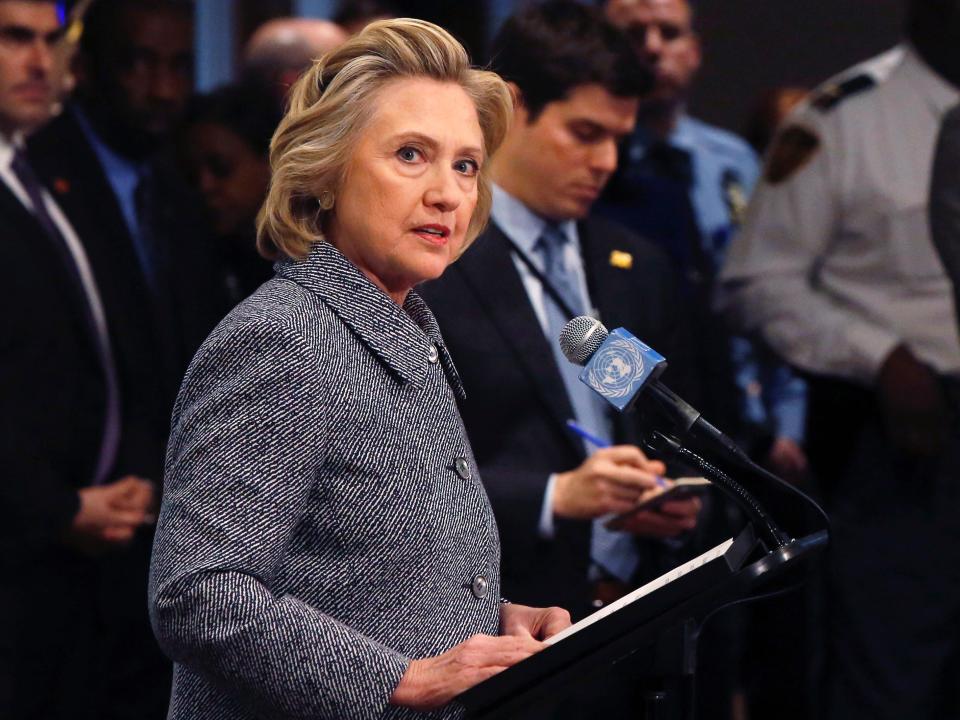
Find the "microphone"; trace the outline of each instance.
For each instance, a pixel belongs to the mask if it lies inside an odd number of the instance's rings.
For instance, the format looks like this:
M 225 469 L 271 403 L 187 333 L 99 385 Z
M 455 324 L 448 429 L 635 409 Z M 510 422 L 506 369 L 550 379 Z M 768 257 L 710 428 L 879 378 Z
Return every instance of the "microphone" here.
M 669 419 L 682 436 L 706 441 L 744 467 L 753 469 L 782 486 L 787 484 L 753 463 L 735 443 L 703 418 L 700 413 L 658 380 L 667 366 L 665 358 L 622 327 L 609 332 L 597 319 L 587 316 L 578 316 L 569 321 L 561 332 L 559 342 L 564 355 L 571 362 L 584 368 L 579 375 L 580 380 L 603 397 L 620 412 L 629 411 L 641 394 L 649 398 Z M 783 547 L 789 542 L 789 538 L 748 490 L 723 470 L 667 435 L 654 431 L 645 443 L 667 457 L 674 456 L 699 469 L 746 512 L 773 548 Z M 789 487 L 789 491 L 798 494 L 812 504 L 826 517 L 817 505 L 799 490 Z
M 681 433 L 708 437 L 741 460 L 748 460 L 745 454 L 733 441 L 705 420 L 700 413 L 657 379 L 668 366 L 664 357 L 622 327 L 609 332 L 599 320 L 588 316 L 579 316 L 568 321 L 561 332 L 559 342 L 564 355 L 572 364 L 584 366 L 578 378 L 621 412 L 630 411 L 641 394 L 651 399 Z

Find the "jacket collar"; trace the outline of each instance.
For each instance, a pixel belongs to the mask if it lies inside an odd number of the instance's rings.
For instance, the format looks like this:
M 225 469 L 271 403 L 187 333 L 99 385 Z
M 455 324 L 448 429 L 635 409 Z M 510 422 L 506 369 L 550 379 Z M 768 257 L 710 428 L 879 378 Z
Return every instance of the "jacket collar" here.
M 307 257 L 302 261 L 282 260 L 275 265 L 278 276 L 293 281 L 319 297 L 384 364 L 402 380 L 418 387 L 423 387 L 428 369 L 431 345 L 436 347 L 444 371 L 452 388 L 459 397 L 465 397 L 461 381 L 444 343 L 434 316 L 420 296 L 414 291 L 409 292 L 403 306 L 399 306 L 328 242 L 322 241 L 313 244 Z

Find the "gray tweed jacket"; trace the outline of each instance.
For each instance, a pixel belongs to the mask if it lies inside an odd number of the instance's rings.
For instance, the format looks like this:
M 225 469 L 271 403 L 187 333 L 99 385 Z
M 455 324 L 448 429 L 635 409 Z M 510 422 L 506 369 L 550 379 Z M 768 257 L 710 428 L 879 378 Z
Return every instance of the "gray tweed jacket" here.
M 340 719 L 428 717 L 387 703 L 410 659 L 439 654 L 476 633 L 497 634 L 499 615 L 499 541 L 495 523 L 454 399 L 461 385 L 429 308 L 412 292 L 401 310 L 328 243 L 319 243 L 304 262 L 279 264 L 277 275 L 231 312 L 208 338 L 191 363 L 176 403 L 150 578 L 150 613 L 159 644 L 175 663 L 170 719 L 321 718 Z M 429 717 L 457 717 L 462 710 L 451 705 Z

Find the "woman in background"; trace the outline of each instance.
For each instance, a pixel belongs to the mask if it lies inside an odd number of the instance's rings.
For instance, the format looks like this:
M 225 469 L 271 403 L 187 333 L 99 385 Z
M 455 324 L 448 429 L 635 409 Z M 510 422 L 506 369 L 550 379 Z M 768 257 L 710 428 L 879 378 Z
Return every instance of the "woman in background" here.
M 214 253 L 223 287 L 233 306 L 272 276 L 271 264 L 257 252 L 255 224 L 257 214 L 266 197 L 270 179 L 269 142 L 282 116 L 272 95 L 258 84 L 248 83 L 225 86 L 192 101 L 180 142 L 180 156 L 188 177 L 202 198 L 216 237 Z

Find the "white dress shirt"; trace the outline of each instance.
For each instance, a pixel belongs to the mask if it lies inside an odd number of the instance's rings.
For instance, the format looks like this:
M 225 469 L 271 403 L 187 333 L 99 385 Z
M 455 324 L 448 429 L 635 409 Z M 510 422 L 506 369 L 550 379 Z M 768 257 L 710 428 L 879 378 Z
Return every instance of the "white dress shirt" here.
M 547 224 L 546 220 L 535 214 L 519 200 L 494 184 L 491 218 L 505 235 L 512 240 L 528 260 L 541 271 L 545 271 L 542 258 L 535 248 Z M 515 250 L 511 256 L 544 335 L 549 337 L 549 328 L 544 301 L 544 290 L 542 284 Z M 567 271 L 577 278 L 581 298 L 589 298 L 576 223 L 570 220 L 559 224 L 559 229 L 571 240 L 564 245 L 562 260 Z M 538 530 L 541 538 L 552 539 L 555 533 L 552 508 L 556 474 L 551 474 L 546 485 Z
M 807 162 L 781 182 L 761 181 L 752 199 L 745 224 L 731 245 L 722 274 L 721 305 L 740 329 L 760 332 L 769 344 L 796 367 L 871 385 L 888 354 L 901 342 L 942 374 L 960 373 L 960 349 L 950 284 L 932 243 L 926 215 L 934 145 L 944 112 L 958 102 L 959 91 L 935 74 L 909 45 L 902 45 L 843 73 L 832 84 L 867 74 L 876 84 L 848 95 L 827 108 L 808 101 L 789 117 L 784 126 L 803 127 L 819 139 L 819 146 Z

